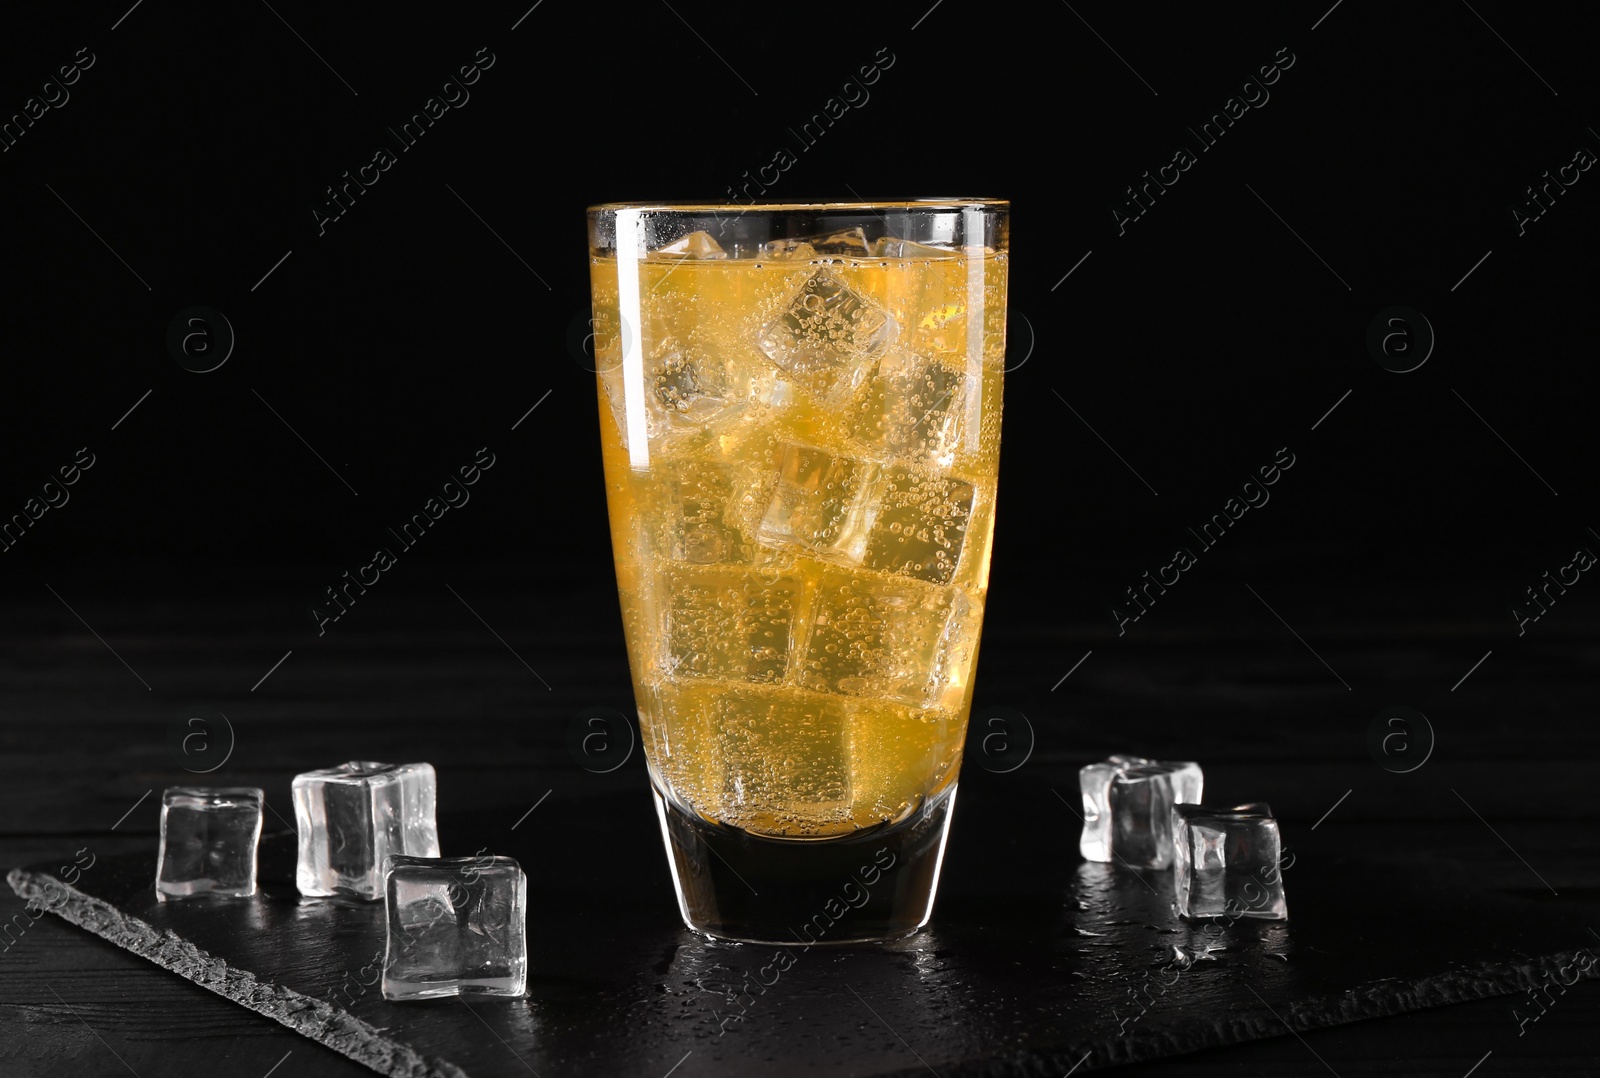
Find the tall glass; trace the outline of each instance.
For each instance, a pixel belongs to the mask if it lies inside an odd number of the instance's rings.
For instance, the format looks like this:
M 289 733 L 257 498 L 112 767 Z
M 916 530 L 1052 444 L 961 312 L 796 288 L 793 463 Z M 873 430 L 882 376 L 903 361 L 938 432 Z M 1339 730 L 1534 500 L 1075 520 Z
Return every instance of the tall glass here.
M 718 938 L 794 944 L 887 940 L 916 932 L 930 917 L 955 795 L 979 642 L 995 509 L 1005 325 L 1009 205 L 995 200 L 933 200 L 874 204 L 606 205 L 589 209 L 594 330 L 604 462 L 616 573 L 649 772 L 682 915 L 689 928 Z

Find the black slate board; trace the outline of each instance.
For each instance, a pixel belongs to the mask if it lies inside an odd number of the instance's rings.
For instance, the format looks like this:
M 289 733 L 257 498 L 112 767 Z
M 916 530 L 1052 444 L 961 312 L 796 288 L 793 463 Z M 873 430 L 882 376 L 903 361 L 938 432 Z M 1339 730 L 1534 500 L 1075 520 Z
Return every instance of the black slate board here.
M 1540 902 L 1536 892 L 1485 891 L 1418 857 L 1376 825 L 1328 826 L 1286 838 L 1296 857 L 1286 875 L 1290 923 L 1240 922 L 1221 931 L 1222 950 L 1181 972 L 1166 966 L 1174 945 L 1192 949 L 1198 930 L 1172 917 L 1170 875 L 1082 863 L 1075 852 L 1076 826 L 1017 831 L 1018 801 L 1058 823 L 1060 777 L 999 798 L 963 788 L 934 924 L 914 938 L 878 948 L 790 948 L 792 959 L 770 987 L 774 948 L 712 943 L 685 931 L 677 921 L 652 812 L 644 790 L 544 805 L 540 827 L 510 828 L 518 812 L 441 819 L 448 853 L 487 849 L 519 858 L 530 875 L 528 999 L 386 1003 L 373 982 L 384 944 L 382 908 L 300 899 L 293 886 L 294 837 L 280 830 L 262 839 L 260 896 L 230 903 L 157 903 L 151 886 L 155 854 L 102 859 L 62 892 L 56 864 L 17 869 L 8 878 L 19 895 L 55 894 L 58 915 L 384 1073 L 397 1076 L 608 1075 L 694 1075 L 851 1073 L 858 1075 L 1059 1075 L 1530 988 L 1586 967 L 1585 947 L 1600 948 L 1579 917 L 1591 904 Z

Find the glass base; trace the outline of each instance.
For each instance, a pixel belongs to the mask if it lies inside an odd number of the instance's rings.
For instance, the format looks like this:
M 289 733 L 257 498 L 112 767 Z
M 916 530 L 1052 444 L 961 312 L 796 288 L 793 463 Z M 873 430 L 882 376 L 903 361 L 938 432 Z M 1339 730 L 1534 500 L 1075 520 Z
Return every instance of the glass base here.
M 908 936 L 927 923 L 931 915 L 957 788 L 954 783 L 903 820 L 847 835 L 821 839 L 784 839 L 759 836 L 704 818 L 652 787 L 682 918 L 690 929 L 714 938 L 751 943 L 815 945 L 888 941 Z

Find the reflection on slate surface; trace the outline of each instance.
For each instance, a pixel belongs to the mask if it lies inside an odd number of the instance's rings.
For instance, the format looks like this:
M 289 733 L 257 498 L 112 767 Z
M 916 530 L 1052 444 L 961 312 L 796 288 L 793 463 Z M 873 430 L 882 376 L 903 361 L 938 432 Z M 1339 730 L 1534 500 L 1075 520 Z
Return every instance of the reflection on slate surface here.
M 517 857 L 529 871 L 529 993 L 527 999 L 386 1003 L 376 988 L 384 941 L 382 906 L 297 896 L 293 881 L 295 838 L 280 830 L 261 841 L 261 896 L 248 900 L 158 905 L 151 886 L 154 855 L 105 859 L 58 912 L 386 1073 L 398 1075 L 661 1074 L 692 1052 L 698 1074 L 812 1073 L 850 1063 L 856 1075 L 926 1074 L 922 1059 L 942 1076 L 1059 1074 L 1262 1037 L 1439 1004 L 1523 990 L 1567 962 L 1590 939 L 1577 915 L 1546 903 L 1482 891 L 1468 896 L 1446 879 L 1356 848 L 1349 835 L 1289 834 L 1293 858 L 1284 875 L 1294 919 L 1285 923 L 1186 924 L 1173 916 L 1171 873 L 1080 861 L 1074 828 L 1037 828 L 1060 846 L 1046 854 L 1015 828 L 1016 792 L 989 797 L 978 782 L 962 792 L 934 926 L 911 939 L 878 948 L 776 948 L 708 942 L 678 924 L 646 791 L 547 804 L 539 827 L 508 828 L 516 813 L 441 819 L 445 852 L 487 850 Z M 1050 785 L 1032 778 L 1024 800 L 1044 813 L 1056 790 L 1073 791 L 1071 772 L 1064 768 Z M 19 892 L 39 887 L 50 865 L 11 874 Z M 169 932 L 230 967 L 226 971 L 160 933 Z

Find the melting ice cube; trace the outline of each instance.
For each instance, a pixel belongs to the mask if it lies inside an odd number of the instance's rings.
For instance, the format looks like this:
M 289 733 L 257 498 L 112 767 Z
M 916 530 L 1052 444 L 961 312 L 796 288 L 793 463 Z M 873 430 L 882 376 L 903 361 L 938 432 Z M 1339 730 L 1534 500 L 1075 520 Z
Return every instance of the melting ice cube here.
M 1191 762 L 1164 763 L 1137 757 L 1114 755 L 1107 762 L 1088 765 L 1080 770 L 1080 785 L 1083 801 L 1084 828 L 1080 842 L 1080 850 L 1086 860 L 1115 861 L 1129 866 L 1163 868 L 1173 863 L 1171 816 L 1173 806 L 1182 802 L 1199 802 L 1203 786 L 1203 775 L 1199 765 Z
M 873 244 L 873 253 L 876 257 L 892 259 L 905 259 L 950 258 L 960 253 L 949 248 L 940 248 L 893 236 L 882 236 Z
M 723 249 L 709 233 L 704 231 L 694 231 L 673 242 L 654 249 L 652 254 L 699 259 L 718 259 L 727 257 Z
M 863 228 L 858 227 L 838 231 L 772 241 L 762 245 L 762 257 L 770 259 L 809 259 L 817 256 L 866 258 L 872 256 L 872 245 L 867 241 Z
M 1282 851 L 1279 826 L 1266 803 L 1251 803 L 1225 808 L 1213 808 L 1194 803 L 1177 803 L 1171 811 L 1175 874 L 1176 908 L 1181 916 L 1190 919 L 1217 917 L 1287 920 L 1280 861 Z

